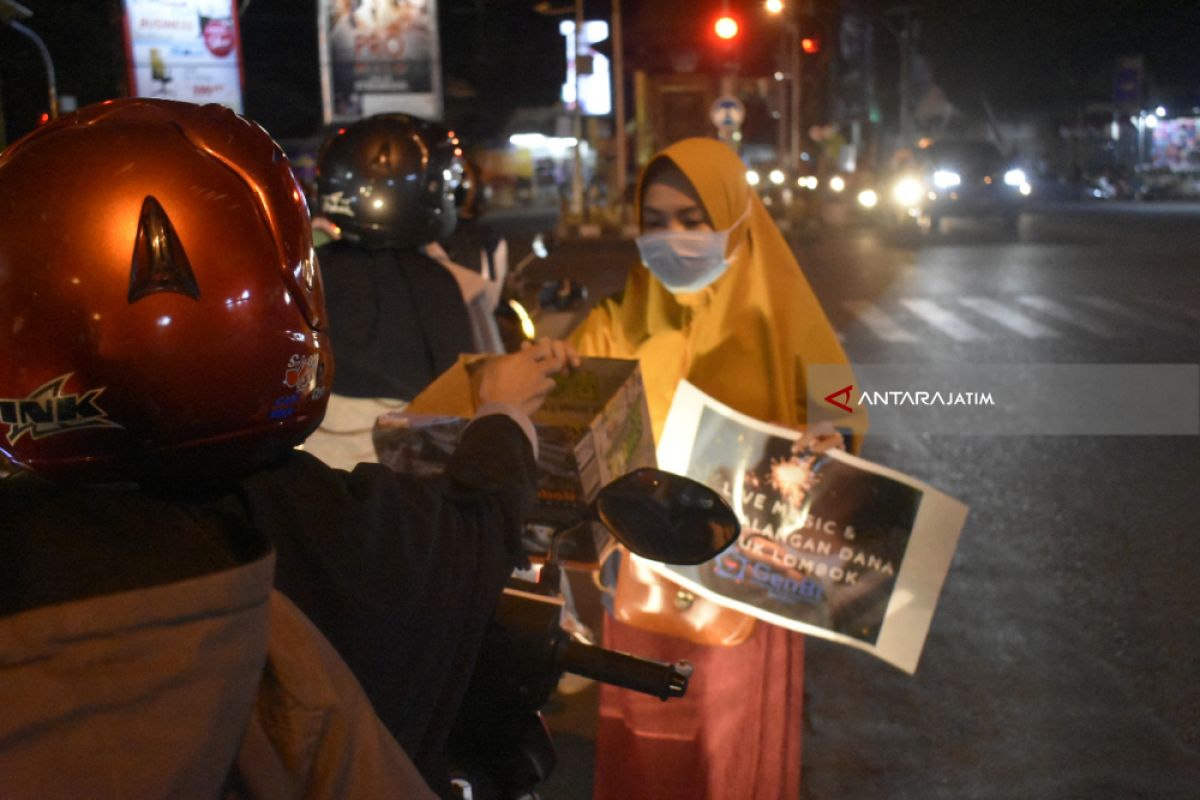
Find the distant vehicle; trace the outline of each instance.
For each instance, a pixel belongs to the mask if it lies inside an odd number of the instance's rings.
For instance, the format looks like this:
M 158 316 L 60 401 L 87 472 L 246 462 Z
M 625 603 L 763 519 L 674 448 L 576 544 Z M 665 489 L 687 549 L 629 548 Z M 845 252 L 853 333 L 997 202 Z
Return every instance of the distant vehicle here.
M 797 187 L 795 173 L 783 165 L 767 163 L 754 165 L 746 171 L 747 181 L 758 194 L 764 205 L 774 214 L 783 214 L 795 198 Z
M 791 169 L 784 165 L 767 163 L 754 165 L 746 171 L 747 181 L 756 192 L 763 204 L 776 222 L 794 222 L 805 216 L 813 202 L 811 195 L 819 185 L 818 179 L 807 172 L 807 165 L 801 173 Z
M 939 232 L 942 220 L 949 217 L 995 218 L 1008 230 L 1015 230 L 1020 212 L 1032 188 L 1024 171 L 1011 165 L 991 142 L 972 140 L 948 140 L 929 144 L 914 151 L 908 161 L 894 171 L 877 198 L 879 212 L 895 231 Z

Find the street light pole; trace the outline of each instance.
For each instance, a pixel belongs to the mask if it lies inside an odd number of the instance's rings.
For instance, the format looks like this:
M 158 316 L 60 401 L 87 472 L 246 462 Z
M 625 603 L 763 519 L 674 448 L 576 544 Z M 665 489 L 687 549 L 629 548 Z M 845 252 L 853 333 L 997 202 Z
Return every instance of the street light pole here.
M 896 38 L 900 52 L 899 77 L 899 124 L 901 141 L 905 147 L 910 144 L 913 129 L 911 87 L 912 52 L 912 16 L 915 6 L 903 6 L 890 9 L 884 12 L 883 21 L 886 29 Z M 899 15 L 901 19 L 901 28 L 897 31 L 887 19 L 887 15 Z
M 803 65 L 800 25 L 796 10 L 781 0 L 769 0 L 763 5 L 769 15 L 782 17 L 785 28 L 785 39 L 788 52 L 790 81 L 786 119 L 788 132 L 788 145 L 787 162 L 790 169 L 794 172 L 799 170 L 803 124 L 802 119 Z M 780 158 L 783 158 L 783 136 L 781 131 L 780 144 Z M 800 0 L 795 6 L 806 6 L 805 0 Z
M 627 171 L 626 130 L 622 26 L 620 0 L 612 0 L 612 33 L 615 111 L 614 116 L 614 144 L 616 151 L 615 207 L 619 216 L 618 223 L 624 223 L 624 205 Z
M 59 107 L 56 84 L 55 70 L 51 56 L 43 40 L 32 30 L 16 19 L 27 19 L 33 15 L 31 11 L 13 0 L 0 0 L 0 20 L 16 31 L 32 40 L 39 52 L 44 64 L 47 76 L 48 96 L 48 112 L 50 120 L 59 116 Z
M 789 113 L 790 133 L 789 165 L 793 173 L 798 171 L 800 163 L 802 120 L 802 100 L 803 62 L 800 39 L 799 23 L 793 18 L 788 23 L 791 45 L 792 62 L 791 67 L 792 77 L 790 97 L 791 108 Z
M 583 35 L 584 13 L 583 0 L 575 0 L 574 59 L 575 102 L 572 116 L 573 132 L 575 140 L 573 166 L 571 212 L 576 220 L 582 222 L 584 202 L 582 166 L 583 123 L 582 116 L 580 64 L 581 43 Z

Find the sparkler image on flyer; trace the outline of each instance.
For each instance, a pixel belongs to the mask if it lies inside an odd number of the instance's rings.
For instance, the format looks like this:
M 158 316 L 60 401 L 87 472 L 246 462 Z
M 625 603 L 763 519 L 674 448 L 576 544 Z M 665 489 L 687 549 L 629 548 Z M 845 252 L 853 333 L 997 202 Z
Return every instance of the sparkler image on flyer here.
M 876 641 L 922 494 L 918 489 L 844 465 L 830 455 L 792 454 L 793 439 L 739 428 L 711 409 L 703 409 L 688 474 L 718 490 L 740 516 L 744 530 L 737 544 L 697 572 L 702 584 L 779 615 L 818 626 L 872 643 Z

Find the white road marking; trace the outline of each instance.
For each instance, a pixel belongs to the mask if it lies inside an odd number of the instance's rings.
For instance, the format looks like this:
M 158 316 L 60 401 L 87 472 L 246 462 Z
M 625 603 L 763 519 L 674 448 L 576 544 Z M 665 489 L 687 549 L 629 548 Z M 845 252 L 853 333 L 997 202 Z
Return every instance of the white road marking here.
M 1034 309 L 1043 314 L 1076 327 L 1103 338 L 1112 338 L 1116 336 L 1112 328 L 1089 315 L 1081 313 L 1052 299 L 1038 295 L 1019 295 L 1016 300 L 1021 304 Z
M 1175 322 L 1154 317 L 1130 308 L 1122 304 L 1104 297 L 1096 296 L 1084 296 L 1079 298 L 1080 302 L 1119 317 L 1137 322 L 1144 325 L 1169 333 L 1181 335 L 1194 335 L 1198 332 L 1194 326 L 1185 326 Z
M 918 342 L 918 337 L 902 327 L 888 314 L 873 302 L 859 300 L 845 301 L 843 304 L 855 317 L 859 321 L 878 337 L 888 342 Z
M 1143 296 L 1138 298 L 1140 302 L 1150 305 L 1195 321 L 1200 322 L 1200 308 L 1191 308 L 1175 303 L 1153 298 Z
M 910 311 L 932 326 L 940 330 L 958 341 L 976 341 L 987 338 L 981 331 L 968 323 L 955 313 L 943 307 L 933 300 L 925 299 L 904 299 L 899 302 Z
M 985 297 L 961 297 L 959 302 L 973 311 L 1027 338 L 1051 338 L 1058 337 L 1059 333 L 1012 308 L 1010 304 Z

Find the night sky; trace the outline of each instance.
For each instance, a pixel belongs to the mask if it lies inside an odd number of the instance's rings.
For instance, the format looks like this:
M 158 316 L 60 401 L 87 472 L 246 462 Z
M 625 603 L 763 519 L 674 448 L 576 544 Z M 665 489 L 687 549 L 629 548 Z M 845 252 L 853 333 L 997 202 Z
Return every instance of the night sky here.
M 1120 55 L 1142 54 L 1146 57 L 1150 104 L 1200 105 L 1200 2 L 1179 0 L 925 0 L 911 3 L 922 19 L 918 44 L 952 102 L 971 112 L 986 98 L 999 113 L 1060 112 L 1068 119 L 1082 103 L 1110 98 L 1113 60 Z M 497 133 L 513 109 L 523 105 L 549 105 L 556 101 L 565 61 L 557 18 L 534 13 L 535 0 L 440 0 L 442 51 L 450 121 L 478 140 Z M 316 57 L 316 0 L 250 0 L 241 19 L 245 59 L 245 112 L 280 138 L 310 136 L 320 129 L 320 99 Z M 36 15 L 27 24 L 42 35 L 55 58 L 60 94 L 75 95 L 84 104 L 119 94 L 124 75 L 117 0 L 22 0 Z M 692 50 L 701 69 L 720 68 L 707 27 L 721 5 L 719 0 L 683 3 L 678 0 L 624 0 L 627 59 L 631 68 L 667 69 L 673 51 Z M 27 38 L 0 28 L 0 80 L 9 140 L 31 128 L 44 106 L 44 82 L 40 62 Z M 762 12 L 760 0 L 732 1 L 731 6 L 742 17 L 745 34 L 740 59 L 743 74 L 770 74 L 779 30 Z M 876 80 L 884 110 L 895 102 L 896 41 L 882 28 L 877 33 Z M 858 0 L 877 14 L 902 3 L 892 0 Z M 588 0 L 589 17 L 608 16 L 609 0 Z M 828 18 L 834 0 L 817 0 L 813 6 Z

